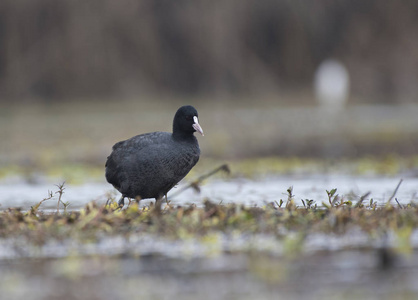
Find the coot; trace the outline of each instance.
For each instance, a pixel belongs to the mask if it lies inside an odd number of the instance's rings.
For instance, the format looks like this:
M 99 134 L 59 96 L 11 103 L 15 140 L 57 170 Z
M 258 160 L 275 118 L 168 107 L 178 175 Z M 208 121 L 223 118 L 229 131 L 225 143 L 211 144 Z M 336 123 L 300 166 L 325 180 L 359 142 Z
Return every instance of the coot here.
M 192 168 L 199 161 L 200 149 L 197 140 L 193 133 L 197 130 L 203 137 L 203 131 L 198 121 L 198 114 L 196 109 L 192 106 L 181 106 L 175 114 L 173 122 L 173 133 L 163 132 L 155 132 L 138 135 L 127 140 L 116 143 L 112 149 L 112 153 L 108 156 L 105 167 L 106 169 L 105 174 L 107 181 L 115 187 L 122 195 L 118 203 L 120 207 L 123 206 L 125 197 L 141 199 L 150 198 L 156 198 L 156 208 L 161 204 L 162 197 L 181 180 L 185 177 Z

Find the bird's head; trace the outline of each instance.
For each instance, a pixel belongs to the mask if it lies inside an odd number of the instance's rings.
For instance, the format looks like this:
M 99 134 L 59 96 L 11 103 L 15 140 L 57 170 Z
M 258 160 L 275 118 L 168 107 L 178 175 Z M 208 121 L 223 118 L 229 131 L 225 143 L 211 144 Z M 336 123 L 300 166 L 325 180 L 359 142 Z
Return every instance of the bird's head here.
M 173 122 L 173 134 L 184 133 L 192 133 L 196 131 L 200 133 L 203 137 L 204 135 L 203 130 L 199 123 L 197 110 L 193 106 L 187 105 L 188 106 L 183 106 L 178 109 L 175 115 Z

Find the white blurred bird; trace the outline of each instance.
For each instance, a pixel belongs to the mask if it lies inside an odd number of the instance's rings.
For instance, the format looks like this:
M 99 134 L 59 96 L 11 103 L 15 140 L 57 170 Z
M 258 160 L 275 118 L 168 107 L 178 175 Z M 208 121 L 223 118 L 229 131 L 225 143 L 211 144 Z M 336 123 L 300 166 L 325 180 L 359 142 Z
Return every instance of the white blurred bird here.
M 327 59 L 320 64 L 315 73 L 314 84 L 315 96 L 321 106 L 328 109 L 336 110 L 341 110 L 347 101 L 349 93 L 349 85 L 350 83 L 348 71 L 342 63 L 334 59 Z

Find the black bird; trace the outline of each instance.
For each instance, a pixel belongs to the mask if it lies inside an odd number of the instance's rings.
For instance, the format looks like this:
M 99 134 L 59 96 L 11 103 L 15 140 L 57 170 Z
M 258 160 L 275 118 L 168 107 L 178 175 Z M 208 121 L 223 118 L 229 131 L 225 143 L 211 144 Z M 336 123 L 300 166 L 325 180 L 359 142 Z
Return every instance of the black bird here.
M 200 154 L 200 149 L 196 138 L 193 132 L 198 131 L 203 137 L 203 131 L 198 121 L 198 114 L 196 109 L 192 106 L 182 106 L 177 111 L 174 117 L 173 124 L 173 133 L 165 132 L 155 132 L 138 135 L 127 140 L 116 143 L 113 147 L 112 152 L 107 158 L 105 175 L 108 182 L 114 186 L 122 195 L 118 203 L 120 206 L 124 206 L 124 197 L 140 199 L 151 198 L 156 198 L 156 207 L 160 207 L 162 197 L 182 179 L 183 179 L 198 161 Z

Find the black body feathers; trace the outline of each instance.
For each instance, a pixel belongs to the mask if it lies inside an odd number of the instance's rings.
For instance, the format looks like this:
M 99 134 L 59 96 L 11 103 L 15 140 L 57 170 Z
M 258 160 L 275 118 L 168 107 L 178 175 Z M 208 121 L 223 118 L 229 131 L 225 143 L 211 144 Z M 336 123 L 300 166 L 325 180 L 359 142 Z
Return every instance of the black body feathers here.
M 191 106 L 182 106 L 177 112 L 173 121 L 173 133 L 163 132 L 156 132 L 138 135 L 127 140 L 116 143 L 113 147 L 113 151 L 107 159 L 106 166 L 106 178 L 118 191 L 122 193 L 122 197 L 136 198 L 140 197 L 141 199 L 150 198 L 160 199 L 182 179 L 183 179 L 198 161 L 200 155 L 200 151 L 197 139 L 193 134 L 196 130 L 203 134 L 203 132 L 197 121 L 197 111 Z

